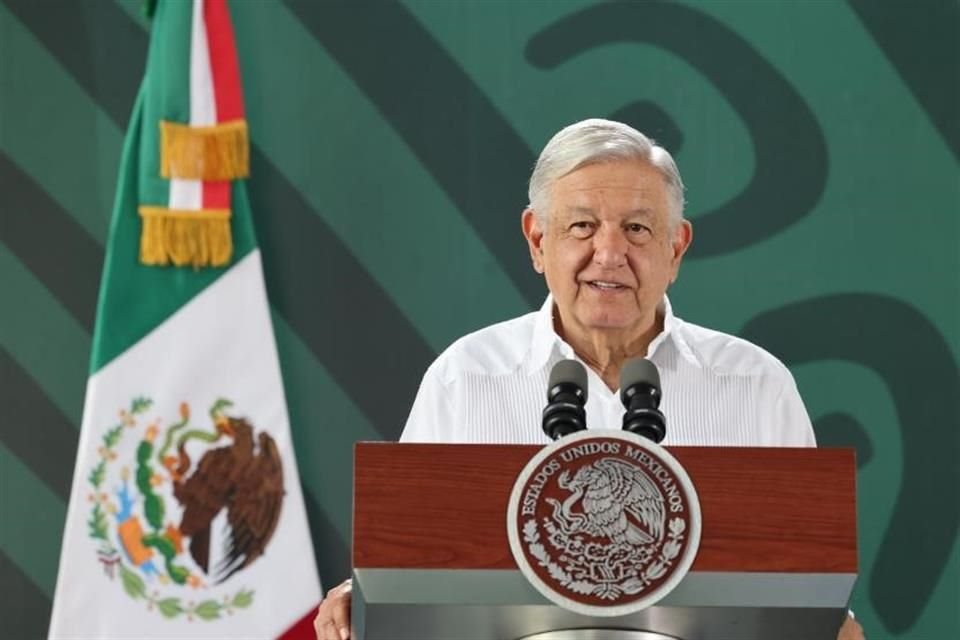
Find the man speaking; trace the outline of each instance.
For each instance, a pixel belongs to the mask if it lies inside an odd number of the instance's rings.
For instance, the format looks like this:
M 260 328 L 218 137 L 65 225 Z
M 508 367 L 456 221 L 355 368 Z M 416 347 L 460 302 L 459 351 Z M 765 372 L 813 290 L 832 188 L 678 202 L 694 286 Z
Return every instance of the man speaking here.
M 663 445 L 774 446 L 815 446 L 812 426 L 789 370 L 772 355 L 745 340 L 682 321 L 674 315 L 665 291 L 677 277 L 682 259 L 692 240 L 692 226 L 683 216 L 683 184 L 672 156 L 637 130 L 618 122 L 592 118 L 569 126 L 554 135 L 540 154 L 529 183 L 529 204 L 522 214 L 522 227 L 535 271 L 544 274 L 550 294 L 540 310 L 469 334 L 454 343 L 427 369 L 400 441 L 408 442 L 508 443 L 525 444 L 550 442 L 540 427 L 543 399 L 552 365 L 564 358 L 577 359 L 587 366 L 588 378 L 587 425 L 599 428 L 619 426 L 623 412 L 618 390 L 621 370 L 629 359 L 648 357 L 659 369 L 664 390 L 662 409 L 670 422 Z M 350 581 L 328 592 L 315 621 L 318 639 L 345 640 L 349 633 Z M 839 632 L 842 640 L 863 638 L 859 625 L 849 618 Z

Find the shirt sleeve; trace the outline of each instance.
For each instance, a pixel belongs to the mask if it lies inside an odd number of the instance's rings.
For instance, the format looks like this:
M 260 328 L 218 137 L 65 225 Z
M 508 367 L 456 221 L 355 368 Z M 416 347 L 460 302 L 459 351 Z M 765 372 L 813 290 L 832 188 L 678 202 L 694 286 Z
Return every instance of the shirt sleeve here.
M 450 441 L 449 427 L 453 424 L 453 410 L 448 388 L 444 383 L 438 371 L 437 363 L 433 363 L 424 375 L 405 426 L 400 438 L 400 442 L 436 443 Z
M 773 424 L 777 427 L 778 441 L 769 443 L 774 446 L 793 447 L 815 447 L 816 443 L 814 431 L 807 411 L 801 398 L 792 374 L 784 367 L 780 392 L 774 406 Z

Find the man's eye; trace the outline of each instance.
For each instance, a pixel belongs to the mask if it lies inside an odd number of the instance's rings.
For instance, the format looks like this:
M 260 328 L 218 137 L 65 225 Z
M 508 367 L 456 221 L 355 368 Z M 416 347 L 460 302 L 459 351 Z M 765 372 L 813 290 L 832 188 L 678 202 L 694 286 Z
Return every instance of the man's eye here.
M 585 237 L 592 233 L 595 225 L 589 221 L 578 221 L 571 224 L 569 228 L 572 234 L 579 237 Z
M 631 223 L 626 225 L 626 230 L 629 232 L 634 234 L 649 233 L 650 231 L 649 227 L 642 224 L 636 223 Z

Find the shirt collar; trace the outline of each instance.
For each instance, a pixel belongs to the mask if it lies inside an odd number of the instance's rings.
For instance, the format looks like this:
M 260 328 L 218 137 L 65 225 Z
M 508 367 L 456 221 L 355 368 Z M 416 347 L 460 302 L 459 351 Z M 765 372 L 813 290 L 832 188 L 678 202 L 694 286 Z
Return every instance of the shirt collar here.
M 556 334 L 554 320 L 554 301 L 552 295 L 548 294 L 535 319 L 532 341 L 526 360 L 526 369 L 528 373 L 532 373 L 545 367 L 556 352 L 561 358 L 571 358 L 575 357 L 572 347 Z M 674 316 L 671 303 L 665 294 L 661 306 L 663 313 L 663 329 L 653 340 L 649 345 L 646 357 L 651 358 L 660 348 L 664 342 L 675 337 L 681 321 Z M 685 351 L 685 344 L 680 346 Z

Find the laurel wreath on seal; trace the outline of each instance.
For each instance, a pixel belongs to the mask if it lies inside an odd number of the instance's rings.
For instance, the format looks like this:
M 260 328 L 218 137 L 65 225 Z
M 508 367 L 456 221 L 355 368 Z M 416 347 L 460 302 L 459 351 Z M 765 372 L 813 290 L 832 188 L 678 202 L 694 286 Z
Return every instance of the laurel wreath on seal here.
M 664 575 L 679 554 L 683 543 L 687 523 L 677 516 L 668 522 L 667 538 L 653 560 L 653 550 L 647 547 L 635 552 L 623 552 L 622 545 L 591 545 L 596 547 L 590 555 L 597 560 L 619 556 L 619 564 L 627 563 L 631 565 L 621 571 L 621 575 L 615 578 L 598 581 L 586 579 L 582 560 L 575 557 L 588 549 L 579 536 L 569 538 L 555 528 L 549 519 L 544 518 L 544 526 L 550 534 L 550 544 L 562 552 L 561 559 L 566 564 L 562 566 L 554 560 L 540 539 L 540 532 L 535 519 L 526 520 L 523 527 L 523 535 L 531 555 L 536 558 L 539 565 L 547 569 L 549 575 L 563 587 L 571 592 L 583 595 L 591 595 L 607 600 L 615 600 L 625 595 L 637 594 Z M 637 568 L 648 562 L 641 573 Z M 570 553 L 571 549 L 578 549 L 577 553 Z
M 152 404 L 152 399 L 139 397 L 132 400 L 130 407 L 119 411 L 120 422 L 107 430 L 102 437 L 102 444 L 97 451 L 99 459 L 86 478 L 92 490 L 89 499 L 93 503 L 87 523 L 89 537 L 98 542 L 98 558 L 107 577 L 114 580 L 118 572 L 123 590 L 134 600 L 145 599 L 148 610 L 156 610 L 164 618 L 173 619 L 185 614 L 188 620 L 196 618 L 207 621 L 219 619 L 223 613 L 230 615 L 236 610 L 250 607 L 254 598 L 254 591 L 243 589 L 231 596 L 225 595 L 222 600 L 206 599 L 199 602 L 190 601 L 185 602 L 178 597 L 162 597 L 159 591 L 150 591 L 147 584 L 138 571 L 121 552 L 111 530 L 109 515 L 117 514 L 117 507 L 104 486 L 109 465 L 118 458 L 117 447 L 127 432 L 135 432 L 139 426 L 137 418 L 147 411 Z

